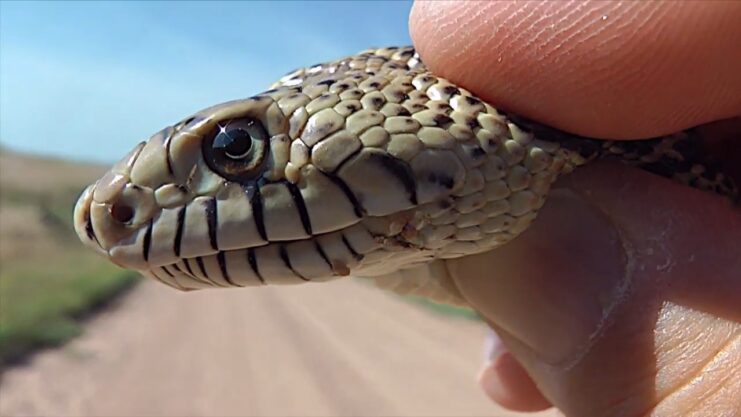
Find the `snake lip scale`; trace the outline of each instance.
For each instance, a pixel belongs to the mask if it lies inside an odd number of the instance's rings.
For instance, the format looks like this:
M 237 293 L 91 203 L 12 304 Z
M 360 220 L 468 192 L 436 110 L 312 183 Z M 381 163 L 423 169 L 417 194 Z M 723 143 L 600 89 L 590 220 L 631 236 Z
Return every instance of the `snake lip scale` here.
M 412 47 L 373 48 L 338 60 L 292 71 L 259 95 L 210 107 L 164 129 L 136 147 L 80 196 L 74 211 L 74 226 L 83 243 L 120 266 L 133 269 L 179 290 L 319 282 L 350 276 L 373 279 L 380 287 L 455 304 L 465 304 L 447 273 L 446 260 L 496 249 L 525 231 L 546 201 L 552 183 L 561 175 L 598 158 L 613 158 L 703 190 L 733 198 L 738 196 L 736 185 L 704 156 L 694 130 L 643 141 L 604 141 L 572 135 L 497 109 L 465 89 L 429 72 Z

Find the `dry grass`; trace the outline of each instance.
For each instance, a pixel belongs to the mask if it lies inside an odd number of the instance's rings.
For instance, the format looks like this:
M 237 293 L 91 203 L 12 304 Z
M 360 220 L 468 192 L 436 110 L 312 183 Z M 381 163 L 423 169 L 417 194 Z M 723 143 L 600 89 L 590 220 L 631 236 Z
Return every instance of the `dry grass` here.
M 18 154 L 2 150 L 0 154 L 0 363 L 20 359 L 33 348 L 58 344 L 81 332 L 76 320 L 131 285 L 135 281 L 134 274 L 119 269 L 85 249 L 74 234 L 71 220 L 74 203 L 81 190 L 105 171 L 102 167 Z

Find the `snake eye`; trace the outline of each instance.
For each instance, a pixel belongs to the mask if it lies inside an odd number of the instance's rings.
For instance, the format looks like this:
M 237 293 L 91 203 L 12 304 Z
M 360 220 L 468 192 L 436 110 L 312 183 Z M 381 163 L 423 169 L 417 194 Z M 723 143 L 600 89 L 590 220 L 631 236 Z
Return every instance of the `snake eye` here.
M 202 149 L 204 158 L 209 167 L 224 178 L 234 181 L 241 182 L 253 179 L 260 175 L 261 167 L 266 155 L 268 136 L 259 121 L 252 119 L 247 118 L 243 119 L 234 119 L 218 125 L 214 132 L 205 138 Z

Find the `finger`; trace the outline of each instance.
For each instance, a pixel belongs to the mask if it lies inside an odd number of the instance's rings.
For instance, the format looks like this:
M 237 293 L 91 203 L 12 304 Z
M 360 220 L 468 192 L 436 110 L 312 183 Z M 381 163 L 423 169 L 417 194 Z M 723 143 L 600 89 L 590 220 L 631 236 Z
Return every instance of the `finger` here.
M 543 2 L 416 2 L 410 18 L 411 35 L 422 58 L 434 72 L 476 93 L 496 106 L 573 133 L 602 138 L 643 138 L 662 135 L 705 123 L 741 114 L 741 55 L 738 50 L 741 43 L 741 2 Z
M 479 376 L 479 383 L 482 388 L 489 398 L 506 408 L 517 411 L 524 411 L 529 412 L 545 410 L 553 406 L 543 396 L 532 379 L 513 355 L 509 353 L 495 333 L 492 330 L 487 338 L 485 349 L 487 352 L 484 366 Z
M 643 415 L 653 408 L 662 411 L 661 415 L 684 415 L 689 408 L 733 414 L 730 392 L 741 389 L 741 371 L 741 311 L 737 308 L 741 285 L 738 273 L 741 269 L 741 214 L 723 199 L 612 163 L 596 163 L 569 176 L 552 195 L 533 226 L 521 236 L 496 251 L 449 261 L 450 269 L 462 294 L 494 325 L 507 346 L 534 379 L 547 399 L 567 415 L 596 415 L 617 409 L 626 415 Z

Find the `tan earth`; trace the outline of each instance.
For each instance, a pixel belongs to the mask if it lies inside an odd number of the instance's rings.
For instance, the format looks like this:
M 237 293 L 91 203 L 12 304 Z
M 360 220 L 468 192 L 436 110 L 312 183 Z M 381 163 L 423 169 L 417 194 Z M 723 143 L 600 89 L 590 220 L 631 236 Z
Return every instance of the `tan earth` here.
M 145 282 L 88 323 L 86 334 L 62 348 L 38 353 L 29 363 L 6 370 L 0 388 L 0 413 L 4 416 L 38 415 L 105 416 L 345 416 L 349 415 L 420 416 L 504 416 L 525 415 L 502 411 L 485 398 L 474 381 L 482 359 L 481 347 L 486 328 L 478 322 L 441 316 L 364 284 L 349 280 L 319 285 L 241 290 L 179 293 L 154 282 Z M 556 416 L 552 411 L 528 416 Z

